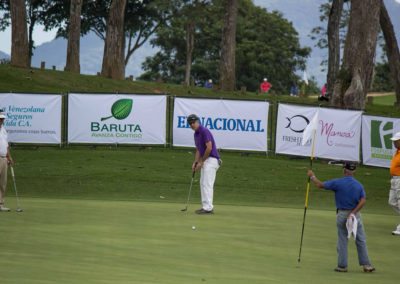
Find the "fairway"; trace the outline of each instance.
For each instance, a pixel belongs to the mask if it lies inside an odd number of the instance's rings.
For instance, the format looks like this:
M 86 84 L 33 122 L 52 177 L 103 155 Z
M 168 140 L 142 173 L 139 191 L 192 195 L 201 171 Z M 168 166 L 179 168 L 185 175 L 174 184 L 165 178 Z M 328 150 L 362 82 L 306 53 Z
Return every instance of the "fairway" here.
M 214 216 L 198 216 L 193 213 L 194 205 L 188 214 L 180 213 L 181 204 L 140 202 L 59 200 L 43 199 L 24 199 L 25 213 L 1 214 L 2 231 L 0 238 L 2 246 L 0 261 L 3 283 L 339 283 L 395 283 L 399 276 L 397 265 L 399 240 L 388 233 L 396 217 L 371 214 L 364 215 L 371 257 L 378 270 L 373 274 L 363 273 L 357 263 L 354 243 L 350 243 L 349 274 L 339 274 L 332 271 L 336 263 L 335 240 L 335 215 L 333 211 L 310 211 L 306 233 L 302 265 L 297 269 L 297 254 L 302 210 L 240 206 L 219 206 Z
M 175 150 L 156 148 L 92 148 L 77 147 L 68 149 L 44 148 L 18 148 L 13 150 L 16 162 L 15 169 L 24 213 L 13 212 L 0 214 L 0 268 L 4 283 L 222 283 L 396 283 L 400 273 L 397 267 L 399 239 L 389 234 L 399 219 L 387 205 L 388 169 L 360 167 L 356 176 L 365 184 L 368 201 L 363 213 L 371 259 L 378 271 L 374 274 L 364 274 L 358 266 L 354 241 L 349 244 L 349 274 L 338 274 L 332 271 L 336 264 L 336 223 L 333 195 L 312 188 L 301 265 L 296 267 L 303 212 L 307 159 L 295 159 L 229 152 L 222 152 L 224 163 L 219 172 L 216 184 L 216 215 L 199 217 L 192 212 L 199 207 L 199 195 L 198 176 L 196 175 L 192 201 L 187 215 L 179 210 L 183 208 L 191 176 L 190 167 L 194 154 L 189 150 Z M 314 167 L 317 174 L 323 179 L 340 176 L 342 168 L 316 160 Z M 14 209 L 16 203 L 9 178 L 7 205 Z

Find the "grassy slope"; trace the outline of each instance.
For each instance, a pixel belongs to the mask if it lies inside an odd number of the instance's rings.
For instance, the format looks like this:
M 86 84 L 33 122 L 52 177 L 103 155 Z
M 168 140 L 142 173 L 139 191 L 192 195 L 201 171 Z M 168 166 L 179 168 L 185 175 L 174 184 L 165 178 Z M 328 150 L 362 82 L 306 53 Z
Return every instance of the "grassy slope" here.
M 13 154 L 17 162 L 15 168 L 21 192 L 25 197 L 41 197 L 91 199 L 184 202 L 191 177 L 190 168 L 194 155 L 187 150 L 152 149 L 128 148 L 113 150 L 102 149 L 92 150 L 76 148 L 64 150 L 40 148 L 36 150 L 14 149 Z M 238 153 L 222 152 L 224 163 L 219 172 L 216 187 L 215 201 L 219 204 L 228 204 L 302 208 L 306 178 L 305 173 L 309 163 L 307 159 L 270 158 L 260 155 L 243 156 Z M 366 210 L 379 213 L 392 213 L 386 204 L 389 182 L 387 169 L 361 167 L 358 174 L 359 180 L 365 184 L 369 200 Z M 334 209 L 332 195 L 313 189 L 310 204 L 311 208 L 326 209 Z M 328 165 L 324 162 L 316 162 L 315 169 L 321 180 L 341 175 L 341 167 Z M 194 189 L 193 200 L 200 200 L 197 179 Z M 166 197 L 160 200 L 160 196 Z
M 108 92 L 131 93 L 167 93 L 176 96 L 184 96 L 225 98 L 267 100 L 274 102 L 285 102 L 289 103 L 319 105 L 315 98 L 292 98 L 288 96 L 275 96 L 273 95 L 263 96 L 250 92 L 243 93 L 239 92 L 224 92 L 195 87 L 187 88 L 180 85 L 135 81 L 117 81 L 96 76 L 84 75 L 79 75 L 68 72 L 35 69 L 29 70 L 12 67 L 8 65 L 0 65 L 0 92 L 30 92 L 57 93 L 80 92 Z M 381 105 L 379 103 L 371 106 L 367 106 L 367 112 L 371 114 L 400 117 L 400 111 L 391 105 Z M 327 105 L 325 102 L 320 105 Z

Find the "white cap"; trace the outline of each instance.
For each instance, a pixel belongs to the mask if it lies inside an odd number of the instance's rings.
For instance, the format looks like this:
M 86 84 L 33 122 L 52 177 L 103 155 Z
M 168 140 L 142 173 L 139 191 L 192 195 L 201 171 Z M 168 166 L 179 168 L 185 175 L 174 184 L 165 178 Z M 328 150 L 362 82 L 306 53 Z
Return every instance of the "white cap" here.
M 212 83 L 212 79 L 209 79 L 208 82 L 211 83 Z
M 1 112 L 0 115 L 0 119 L 5 119 L 6 118 L 5 114 Z
M 264 81 L 267 81 L 267 78 L 264 78 Z
M 393 141 L 395 141 L 400 140 L 400 132 L 396 132 L 398 133 L 395 133 L 393 137 L 389 139 L 391 139 Z

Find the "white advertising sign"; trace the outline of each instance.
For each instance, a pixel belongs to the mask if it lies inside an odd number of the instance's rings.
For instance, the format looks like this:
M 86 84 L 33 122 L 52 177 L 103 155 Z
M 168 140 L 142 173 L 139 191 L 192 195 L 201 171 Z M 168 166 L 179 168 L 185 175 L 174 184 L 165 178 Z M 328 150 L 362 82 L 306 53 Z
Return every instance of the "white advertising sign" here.
M 166 144 L 166 96 L 156 95 L 90 94 L 69 94 L 68 117 L 68 143 L 89 143 L 112 144 Z
M 317 156 L 321 158 L 325 158 L 339 160 L 356 161 L 360 161 L 360 148 L 361 122 L 362 112 L 324 108 L 319 108 L 319 127 L 317 132 L 316 149 Z
M 323 108 L 318 108 L 297 106 L 280 104 L 278 111 L 276 143 L 276 152 L 279 153 L 303 156 L 311 156 L 311 140 L 302 147 L 302 140 L 304 129 L 318 112 L 318 127 L 315 136 L 315 148 L 314 152 L 316 157 L 339 160 L 359 161 L 361 125 L 361 117 L 362 113 L 359 111 L 352 111 Z
M 0 94 L 0 109 L 5 113 L 6 117 L 4 125 L 8 133 L 8 138 L 9 142 L 20 143 L 61 144 L 61 129 L 62 95 L 32 94 Z
M 311 142 L 303 146 L 302 143 L 303 132 L 312 119 L 318 108 L 311 107 L 295 106 L 293 105 L 279 104 L 278 111 L 276 134 L 276 153 L 303 156 L 310 156 L 311 152 Z
M 400 131 L 400 119 L 384 117 L 370 116 L 363 116 L 362 129 L 362 141 L 363 163 L 369 165 L 390 168 L 390 162 L 395 152 L 395 149 L 393 143 L 390 139 L 393 135 L 395 133 Z
M 214 136 L 217 147 L 223 149 L 261 151 L 267 151 L 267 140 L 268 118 L 269 103 L 260 101 L 246 101 L 230 100 L 208 99 L 175 98 L 174 106 L 173 129 L 173 146 L 194 147 L 194 132 L 187 123 L 186 118 L 191 114 L 199 115 L 201 124 L 209 129 Z

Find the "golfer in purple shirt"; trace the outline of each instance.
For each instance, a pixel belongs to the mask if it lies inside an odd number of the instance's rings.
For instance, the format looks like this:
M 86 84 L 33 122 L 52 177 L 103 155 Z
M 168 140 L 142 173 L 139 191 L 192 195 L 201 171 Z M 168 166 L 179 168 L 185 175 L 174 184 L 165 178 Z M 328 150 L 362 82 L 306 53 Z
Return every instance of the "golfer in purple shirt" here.
M 188 115 L 187 121 L 191 128 L 195 131 L 194 136 L 196 151 L 195 160 L 192 166 L 192 170 L 195 171 L 201 170 L 200 186 L 201 190 L 202 208 L 196 211 L 197 214 L 212 214 L 214 209 L 213 204 L 214 183 L 216 178 L 216 173 L 220 166 L 220 157 L 213 137 L 210 130 L 200 124 L 199 117 L 194 114 Z

